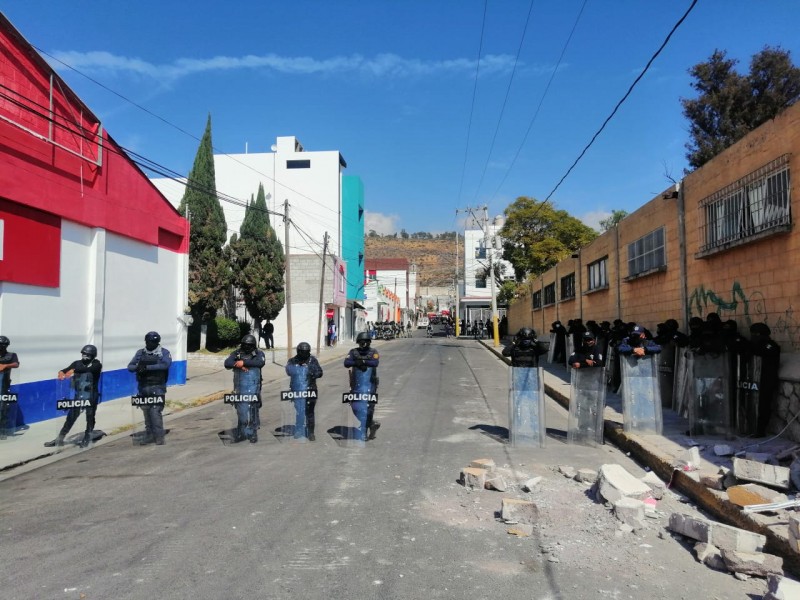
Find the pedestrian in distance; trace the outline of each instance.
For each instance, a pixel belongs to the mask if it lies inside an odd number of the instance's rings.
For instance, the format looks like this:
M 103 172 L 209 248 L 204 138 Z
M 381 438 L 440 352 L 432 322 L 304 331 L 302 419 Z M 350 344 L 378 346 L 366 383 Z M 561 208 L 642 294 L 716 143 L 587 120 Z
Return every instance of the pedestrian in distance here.
M 9 435 L 13 435 L 16 428 L 16 418 L 15 403 L 9 399 L 5 399 L 10 395 L 11 375 L 11 370 L 19 367 L 19 360 L 16 354 L 12 352 L 8 352 L 8 348 L 11 342 L 9 338 L 5 336 L 0 336 L 0 439 L 5 439 Z
M 136 373 L 137 387 L 139 396 L 165 396 L 167 389 L 167 379 L 172 360 L 169 350 L 161 346 L 161 337 L 158 332 L 150 331 L 144 336 L 145 346 L 137 351 L 128 365 L 128 371 Z M 144 445 L 148 444 L 165 445 L 165 433 L 163 423 L 163 415 L 164 403 L 141 406 L 144 415 L 145 433 L 144 437 L 139 440 L 139 444 Z
M 58 381 L 70 380 L 70 386 L 74 393 L 74 400 L 86 402 L 85 407 L 75 407 L 68 409 L 67 417 L 65 422 L 56 438 L 43 444 L 47 447 L 63 446 L 65 438 L 84 408 L 86 417 L 86 427 L 84 435 L 78 445 L 83 448 L 87 447 L 92 441 L 92 431 L 94 430 L 97 405 L 99 400 L 99 382 L 102 371 L 102 364 L 97 358 L 97 348 L 93 345 L 85 345 L 81 350 L 81 357 L 57 373 Z
M 266 319 L 261 329 L 261 334 L 263 341 L 264 339 L 266 349 L 274 349 L 274 325 L 270 319 Z
M 311 355 L 311 345 L 306 342 L 301 342 L 296 349 L 296 355 L 288 360 L 285 369 L 286 373 L 290 378 L 290 390 L 295 392 L 313 391 L 316 395 L 317 389 L 316 380 L 323 376 L 323 371 L 317 359 Z M 317 397 L 293 398 L 296 415 L 294 434 L 294 439 L 301 439 L 306 438 L 310 441 L 315 441 L 315 411 Z
M 237 420 L 237 425 L 234 436 L 234 442 L 239 442 L 246 439 L 255 444 L 258 440 L 257 432 L 260 425 L 259 412 L 262 403 L 260 394 L 262 383 L 261 370 L 266 362 L 265 355 L 257 346 L 257 341 L 253 335 L 249 334 L 242 338 L 240 348 L 231 353 L 224 362 L 224 367 L 233 371 L 234 394 L 256 396 L 256 401 L 236 402 Z
M 351 393 L 361 393 L 376 394 L 379 381 L 377 374 L 377 369 L 379 365 L 379 353 L 370 348 L 371 340 L 365 332 L 361 332 L 356 336 L 357 347 L 349 351 L 344 361 L 344 366 L 349 369 L 350 389 Z M 375 439 L 377 430 L 381 427 L 380 422 L 374 420 L 375 403 L 363 401 L 352 401 L 350 407 L 360 424 L 359 439 L 363 441 Z

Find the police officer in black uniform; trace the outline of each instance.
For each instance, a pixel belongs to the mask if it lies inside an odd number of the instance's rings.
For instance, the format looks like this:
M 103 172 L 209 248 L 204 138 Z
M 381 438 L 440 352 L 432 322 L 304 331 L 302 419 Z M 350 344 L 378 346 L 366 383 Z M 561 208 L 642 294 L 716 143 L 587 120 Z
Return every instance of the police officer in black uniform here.
M 377 375 L 377 369 L 379 365 L 379 353 L 370 348 L 371 340 L 367 332 L 362 332 L 357 335 L 356 340 L 358 347 L 350 350 L 344 361 L 345 368 L 352 369 L 350 377 L 351 391 L 355 393 L 376 393 L 379 381 Z M 373 418 L 375 403 L 351 402 L 351 410 L 367 430 L 359 432 L 363 438 L 371 440 L 375 439 L 376 433 L 382 424 Z M 366 409 L 366 415 L 364 419 L 362 413 Z
M 551 343 L 554 343 L 553 362 L 557 364 L 560 363 L 562 364 L 566 358 L 566 337 L 567 331 L 564 327 L 561 322 L 557 320 L 552 323 L 550 332 L 555 334 Z
M 261 405 L 261 370 L 266 362 L 265 355 L 257 346 L 257 339 L 249 333 L 242 338 L 240 348 L 229 355 L 224 362 L 224 368 L 234 370 L 234 391 L 238 394 L 253 394 L 258 396 L 258 402 L 245 402 L 236 404 L 237 416 L 238 423 L 234 441 L 239 442 L 246 438 L 252 443 L 258 442 L 257 431 L 260 425 L 258 412 Z
M 582 342 L 579 348 L 569 357 L 567 361 L 569 365 L 576 369 L 581 368 L 602 367 L 604 363 L 604 359 L 597 346 L 595 337 L 593 333 L 589 331 L 585 331 L 582 335 Z
M 306 342 L 301 342 L 296 349 L 296 355 L 288 360 L 285 369 L 286 373 L 291 377 L 291 391 L 317 391 L 316 380 L 323 376 L 323 371 L 317 359 L 311 355 L 311 345 Z M 316 398 L 299 398 L 293 400 L 298 417 L 295 427 L 295 438 L 302 438 L 303 429 L 309 441 L 315 441 L 315 412 Z M 301 418 L 303 413 L 298 408 L 299 402 L 304 402 L 304 423 Z
M 547 352 L 539 346 L 536 336 L 536 332 L 531 328 L 527 327 L 523 327 L 518 332 L 514 338 L 512 345 L 505 347 L 502 352 L 503 356 L 509 356 L 511 359 L 511 367 L 529 367 L 533 368 L 538 367 L 539 356 Z
M 750 330 L 750 353 L 761 358 L 761 372 L 758 408 L 758 418 L 756 434 L 760 438 L 766 435 L 772 412 L 774 398 L 779 387 L 780 346 L 772 340 L 770 328 L 763 322 L 752 323 Z
M 93 345 L 85 345 L 81 350 L 81 359 L 77 360 L 58 372 L 58 380 L 71 379 L 71 385 L 75 392 L 75 399 L 89 400 L 89 406 L 85 407 L 86 415 L 86 428 L 83 439 L 78 445 L 83 448 L 87 447 L 91 441 L 91 433 L 94 429 L 96 409 L 99 399 L 99 381 L 102 371 L 102 364 L 97 359 L 97 348 Z M 43 444 L 47 447 L 63 446 L 65 437 L 72 427 L 83 409 L 78 407 L 69 409 L 65 423 L 55 439 Z
M 19 361 L 17 355 L 12 352 L 8 352 L 8 346 L 11 344 L 9 338 L 5 336 L 0 336 L 0 396 L 5 396 L 10 393 L 11 375 L 11 369 L 19 368 Z M 4 439 L 9 435 L 13 435 L 16 428 L 16 414 L 14 403 L 6 401 L 0 398 L 0 439 Z
M 137 381 L 139 396 L 165 396 L 168 373 L 172 362 L 171 353 L 160 345 L 161 337 L 158 332 L 150 331 L 144 336 L 145 347 L 137 351 L 127 367 L 129 372 L 135 372 Z M 150 444 L 163 445 L 165 434 L 162 413 L 164 404 L 142 406 L 145 425 L 145 436 L 140 440 L 140 444 Z

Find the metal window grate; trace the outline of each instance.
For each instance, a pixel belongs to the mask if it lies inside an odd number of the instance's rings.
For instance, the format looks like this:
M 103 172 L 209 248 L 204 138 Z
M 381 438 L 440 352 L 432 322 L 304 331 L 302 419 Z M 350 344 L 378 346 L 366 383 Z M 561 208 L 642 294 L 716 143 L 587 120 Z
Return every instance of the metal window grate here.
M 556 300 L 555 287 L 555 283 L 547 285 L 544 289 L 544 304 L 546 305 L 555 304 Z
M 573 273 L 569 275 L 561 278 L 561 299 L 566 300 L 575 298 L 575 274 Z
M 540 290 L 533 293 L 532 298 L 533 309 L 540 309 L 542 306 L 542 291 Z

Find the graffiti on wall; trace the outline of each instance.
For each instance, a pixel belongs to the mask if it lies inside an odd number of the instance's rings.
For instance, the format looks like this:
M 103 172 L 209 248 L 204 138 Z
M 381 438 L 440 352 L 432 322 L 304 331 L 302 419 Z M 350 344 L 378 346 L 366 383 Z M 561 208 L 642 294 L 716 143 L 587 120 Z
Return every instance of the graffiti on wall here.
M 742 323 L 748 327 L 755 322 L 767 322 L 766 300 L 762 292 L 756 291 L 746 294 L 740 283 L 736 280 L 732 285 L 730 292 L 726 294 L 719 293 L 702 285 L 698 286 L 688 297 L 688 312 L 690 317 L 695 316 L 704 317 L 711 312 L 716 312 L 722 320 L 733 319 Z
M 794 350 L 800 349 L 800 323 L 794 319 L 792 306 L 790 306 L 779 316 L 771 327 L 773 337 L 784 340 L 788 340 Z

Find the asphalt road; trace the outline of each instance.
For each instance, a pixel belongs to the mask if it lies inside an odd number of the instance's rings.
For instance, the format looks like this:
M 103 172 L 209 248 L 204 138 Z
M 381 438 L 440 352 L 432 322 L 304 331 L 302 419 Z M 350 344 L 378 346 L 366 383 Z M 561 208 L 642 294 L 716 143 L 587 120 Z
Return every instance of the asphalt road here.
M 417 338 L 381 345 L 380 396 L 376 417 L 383 423 L 376 440 L 363 447 L 343 443 L 336 434 L 350 418 L 340 401 L 347 384 L 346 370 L 337 364 L 326 367 L 317 408 L 317 442 L 300 445 L 275 436 L 290 417 L 277 400 L 280 389 L 266 390 L 259 443 L 224 445 L 218 434 L 231 424 L 234 409 L 218 402 L 171 422 L 166 446 L 134 447 L 127 436 L 5 481 L 0 506 L 2 599 L 71 599 L 380 598 L 757 598 L 766 587 L 758 580 L 741 582 L 696 563 L 690 549 L 662 532 L 658 523 L 642 532 L 620 536 L 610 511 L 590 498 L 585 487 L 552 471 L 558 465 L 594 468 L 616 461 L 639 476 L 644 472 L 613 447 L 572 447 L 565 443 L 566 413 L 552 401 L 548 401 L 548 443 L 545 449 L 515 449 L 506 444 L 507 367 L 476 342 Z M 486 456 L 514 471 L 507 493 L 466 490 L 455 481 L 469 461 Z M 525 497 L 538 503 L 541 520 L 532 537 L 515 538 L 496 517 L 503 497 Z M 540 491 L 527 495 L 518 489 L 518 483 L 536 474 L 544 476 Z M 663 500 L 665 511 L 681 502 L 678 497 Z

